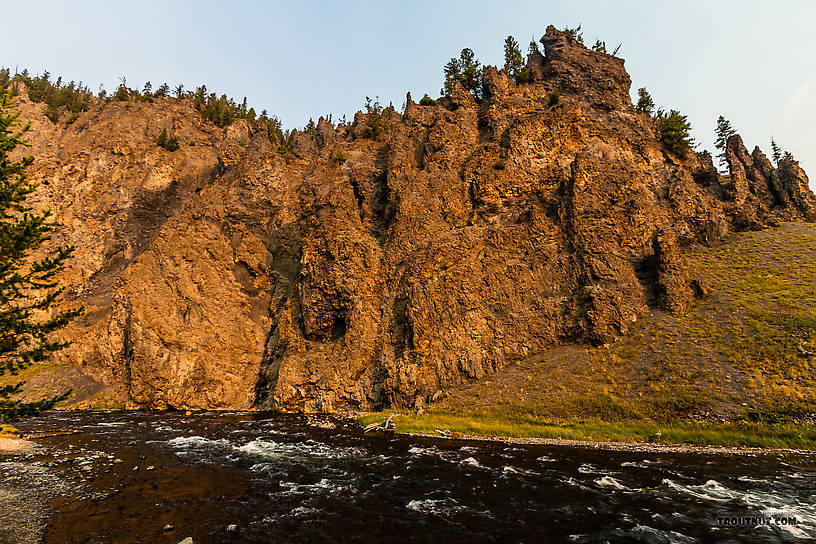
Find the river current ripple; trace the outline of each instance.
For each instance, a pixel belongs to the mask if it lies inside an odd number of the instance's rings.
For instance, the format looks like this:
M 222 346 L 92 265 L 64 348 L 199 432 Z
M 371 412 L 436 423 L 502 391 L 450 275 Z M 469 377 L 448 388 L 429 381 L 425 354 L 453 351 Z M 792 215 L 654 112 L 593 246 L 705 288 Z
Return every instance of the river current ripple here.
M 816 539 L 816 458 L 803 454 L 649 453 L 560 446 L 524 446 L 495 442 L 462 441 L 365 434 L 339 420 L 322 419 L 328 429 L 308 425 L 305 417 L 250 413 L 216 413 L 54 412 L 21 422 L 20 428 L 30 431 L 77 430 L 81 433 L 37 438 L 38 448 L 24 459 L 10 457 L 0 460 L 0 490 L 27 494 L 40 500 L 48 513 L 42 535 L 43 542 L 179 542 L 190 536 L 194 542 L 576 542 L 635 542 L 660 543 L 721 542 L 783 542 Z M 795 525 L 718 526 L 717 518 L 785 518 Z

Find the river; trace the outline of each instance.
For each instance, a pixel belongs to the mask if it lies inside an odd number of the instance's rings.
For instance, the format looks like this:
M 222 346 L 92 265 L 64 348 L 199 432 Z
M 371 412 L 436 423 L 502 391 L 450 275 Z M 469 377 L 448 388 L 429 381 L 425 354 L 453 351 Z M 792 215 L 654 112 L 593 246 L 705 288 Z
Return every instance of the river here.
M 194 543 L 339 542 L 753 542 L 782 542 L 816 539 L 816 458 L 802 453 L 683 453 L 624 451 L 576 447 L 508 444 L 496 441 L 469 441 L 365 434 L 339 419 L 252 413 L 51 412 L 19 423 L 21 430 L 43 432 L 33 453 L 0 457 L 0 500 L 5 496 L 6 527 L 0 518 L 0 542 L 113 542 L 178 543 L 189 537 Z M 25 531 L 11 529 L 9 509 L 32 522 Z M 47 435 L 60 430 L 80 431 L 73 434 Z

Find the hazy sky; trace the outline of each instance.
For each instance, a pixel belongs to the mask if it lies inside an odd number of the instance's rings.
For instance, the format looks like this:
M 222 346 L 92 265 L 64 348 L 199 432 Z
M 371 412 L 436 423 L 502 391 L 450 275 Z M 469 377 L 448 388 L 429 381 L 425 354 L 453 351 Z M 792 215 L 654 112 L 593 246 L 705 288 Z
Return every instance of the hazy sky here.
M 443 64 L 468 46 L 484 64 L 503 64 L 503 39 L 510 33 L 525 47 L 532 37 L 540 38 L 549 23 L 558 27 L 583 25 L 585 42 L 603 39 L 611 49 L 622 42 L 620 53 L 632 78 L 632 92 L 646 85 L 658 105 L 677 109 L 688 115 L 700 148 L 713 149 L 713 132 L 717 115 L 725 115 L 742 135 L 750 151 L 757 144 L 768 154 L 770 137 L 792 152 L 816 179 L 816 1 L 696 1 L 670 2 L 624 1 L 548 2 L 544 1 L 372 2 L 183 2 L 27 2 L 0 0 L 5 23 L 0 64 L 84 81 L 96 90 L 101 82 L 111 91 L 124 75 L 130 87 L 140 87 L 149 79 L 154 85 L 183 83 L 189 88 L 205 83 L 215 91 L 248 100 L 259 112 L 263 107 L 283 120 L 285 127 L 303 126 L 309 118 L 328 113 L 352 115 L 370 95 L 400 107 L 408 90 L 416 100 L 426 92 L 438 96 Z

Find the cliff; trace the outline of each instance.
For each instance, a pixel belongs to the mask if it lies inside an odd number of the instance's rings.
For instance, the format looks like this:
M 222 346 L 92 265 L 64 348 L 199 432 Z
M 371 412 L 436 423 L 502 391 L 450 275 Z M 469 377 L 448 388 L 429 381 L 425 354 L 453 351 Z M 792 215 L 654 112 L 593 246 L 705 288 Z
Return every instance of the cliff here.
M 731 177 L 721 179 L 707 154 L 678 157 L 661 144 L 654 119 L 633 109 L 623 60 L 588 48 L 550 26 L 541 41 L 545 52 L 528 58 L 532 82 L 518 86 L 502 71 L 487 67 L 481 103 L 460 87 L 433 105 L 419 106 L 408 96 L 403 114 L 385 110 L 385 134 L 372 136 L 366 115 L 358 112 L 352 125 L 338 129 L 323 118 L 312 133 L 298 132 L 291 155 L 280 154 L 264 130 L 238 120 L 224 130 L 204 121 L 189 100 L 166 98 L 150 103 L 100 102 L 69 126 L 51 124 L 38 104 L 22 101 L 23 116 L 32 121 L 33 178 L 40 183 L 37 205 L 51 208 L 61 225 L 53 242 L 75 244 L 77 253 L 65 275 L 68 302 L 85 304 L 89 311 L 65 333 L 75 344 L 57 356 L 101 382 L 120 387 L 123 402 L 133 408 L 271 408 L 290 411 L 326 411 L 421 405 L 437 392 L 569 341 L 603 345 L 625 334 L 649 309 L 683 313 L 695 298 L 681 253 L 689 245 L 714 243 L 735 230 L 758 229 L 783 221 L 816 219 L 816 201 L 804 172 L 790 160 L 775 168 L 758 148 L 749 154 L 738 136 L 727 142 Z M 155 145 L 162 128 L 179 138 L 181 148 L 173 153 Z

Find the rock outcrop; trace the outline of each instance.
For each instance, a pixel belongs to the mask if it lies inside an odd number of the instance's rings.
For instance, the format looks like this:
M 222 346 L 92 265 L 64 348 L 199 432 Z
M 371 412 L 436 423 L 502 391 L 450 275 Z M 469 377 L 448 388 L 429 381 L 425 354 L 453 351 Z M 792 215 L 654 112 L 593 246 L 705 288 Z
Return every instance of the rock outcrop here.
M 730 180 L 725 184 L 726 194 L 739 208 L 739 216 L 737 220 L 739 226 L 764 226 L 768 220 L 779 219 L 790 220 L 804 218 L 809 221 L 816 219 L 816 199 L 810 190 L 807 176 L 794 160 L 788 157 L 781 159 L 778 169 L 774 167 L 762 151 L 757 147 L 749 154 L 740 136 L 734 135 L 728 138 L 726 148 L 726 158 L 731 173 Z
M 101 381 L 120 384 L 130 407 L 227 408 L 263 407 L 295 412 L 419 405 L 440 389 L 484 375 L 563 341 L 603 343 L 617 338 L 650 308 L 682 313 L 694 295 L 685 276 L 681 250 L 691 243 L 712 243 L 734 229 L 757 228 L 780 220 L 813 219 L 815 201 L 801 168 L 787 161 L 775 169 L 757 149 L 749 156 L 738 137 L 728 141 L 731 180 L 722 183 L 708 153 L 682 158 L 662 147 L 652 118 L 633 109 L 623 60 L 585 47 L 551 26 L 542 40 L 545 52 L 528 58 L 533 82 L 517 86 L 502 70 L 486 69 L 484 99 L 479 103 L 460 86 L 434 105 L 420 106 L 408 97 L 403 115 L 385 110 L 386 133 L 374 138 L 361 112 L 351 126 L 337 129 L 323 118 L 313 132 L 296 135 L 292 155 L 281 155 L 263 130 L 239 121 L 223 130 L 204 122 L 188 101 L 168 97 L 151 104 L 99 103 L 69 127 L 53 126 L 31 102 L 21 106 L 32 122 L 40 205 L 52 208 L 62 225 L 54 241 L 75 244 L 77 254 L 65 276 L 71 300 L 84 302 L 90 311 L 67 332 L 75 343 L 61 355 Z M 182 148 L 171 153 L 154 144 L 162 128 L 178 137 Z

